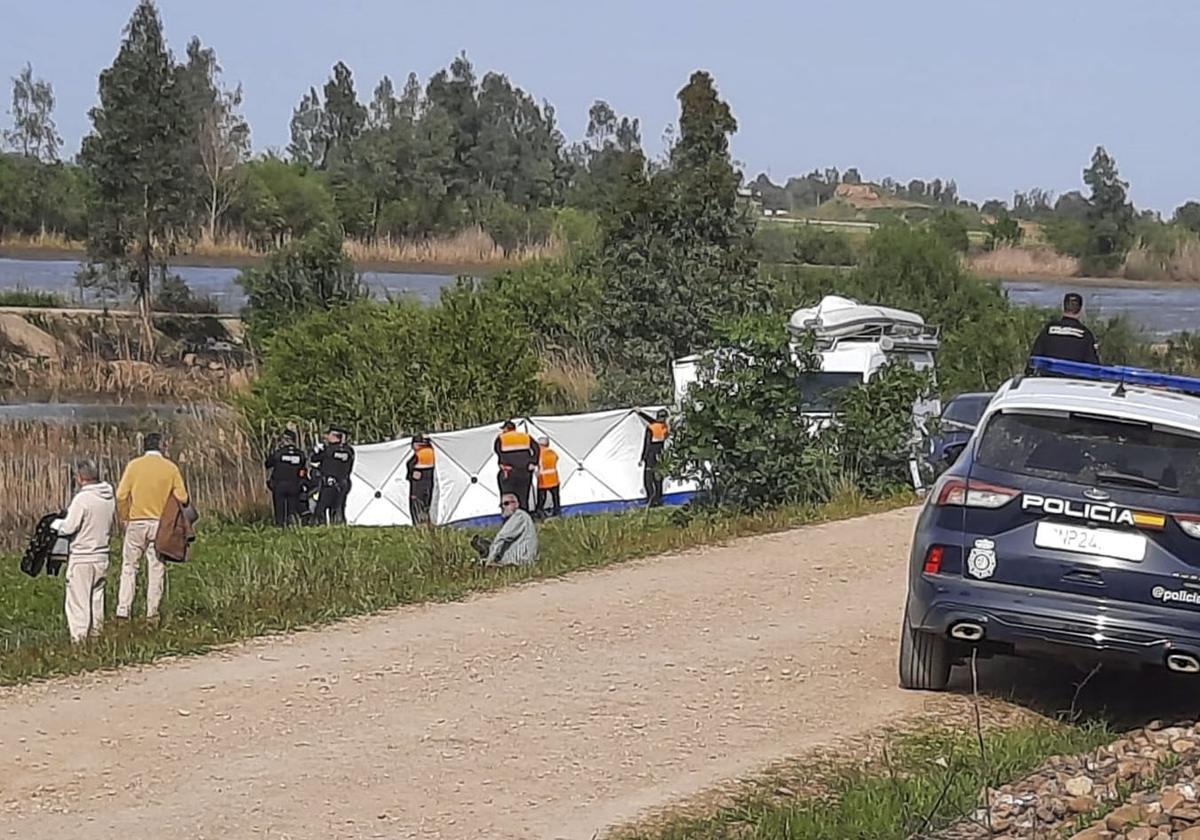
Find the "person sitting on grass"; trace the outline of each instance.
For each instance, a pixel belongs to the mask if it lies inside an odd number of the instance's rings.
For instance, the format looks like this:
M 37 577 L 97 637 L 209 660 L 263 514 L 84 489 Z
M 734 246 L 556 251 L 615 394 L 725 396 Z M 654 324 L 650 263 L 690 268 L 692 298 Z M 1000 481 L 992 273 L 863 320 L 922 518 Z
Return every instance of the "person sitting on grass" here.
M 504 522 L 494 539 L 490 540 L 477 536 L 472 540 L 472 544 L 480 554 L 484 566 L 492 567 L 532 565 L 538 558 L 538 539 L 535 525 L 531 515 L 521 508 L 517 495 L 505 492 L 501 498 L 501 509 Z

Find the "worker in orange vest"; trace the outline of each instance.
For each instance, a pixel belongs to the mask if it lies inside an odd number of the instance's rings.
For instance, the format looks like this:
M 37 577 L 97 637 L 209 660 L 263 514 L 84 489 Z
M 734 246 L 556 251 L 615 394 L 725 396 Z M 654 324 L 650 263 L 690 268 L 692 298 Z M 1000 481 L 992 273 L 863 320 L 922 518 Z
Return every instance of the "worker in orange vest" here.
M 418 434 L 413 437 L 412 444 L 413 453 L 406 465 L 410 491 L 409 498 L 410 517 L 414 525 L 427 524 L 431 521 L 431 513 L 434 491 L 435 469 L 435 449 L 425 434 Z
M 640 465 L 643 467 L 643 481 L 648 507 L 661 506 L 663 498 L 663 479 L 658 470 L 658 463 L 669 435 L 669 428 L 667 423 L 668 413 L 665 409 L 660 409 L 653 418 L 640 411 L 638 413 L 647 423 Z
M 550 448 L 550 442 L 548 437 L 542 437 L 537 440 L 540 449 L 537 488 L 537 500 L 535 512 L 541 516 L 545 516 L 545 505 L 548 495 L 552 505 L 552 516 L 557 517 L 561 516 L 560 480 L 557 467 L 559 459 L 557 452 Z
M 505 421 L 494 443 L 494 450 L 498 459 L 498 489 L 501 496 L 509 492 L 516 496 L 522 510 L 529 512 L 531 507 L 530 496 L 533 478 L 539 462 L 540 449 L 538 443 L 526 432 L 517 430 L 514 421 Z

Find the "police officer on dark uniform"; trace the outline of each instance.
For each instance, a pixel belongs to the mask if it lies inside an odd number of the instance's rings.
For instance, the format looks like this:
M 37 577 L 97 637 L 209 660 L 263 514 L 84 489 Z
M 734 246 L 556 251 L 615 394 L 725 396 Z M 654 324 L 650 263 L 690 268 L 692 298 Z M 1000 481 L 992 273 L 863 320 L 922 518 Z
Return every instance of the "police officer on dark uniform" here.
M 334 427 L 329 430 L 326 442 L 317 446 L 310 459 L 320 474 L 320 489 L 314 519 L 318 524 L 344 523 L 346 502 L 350 486 L 355 457 L 354 450 L 346 441 L 348 436 L 345 430 Z
M 281 527 L 297 524 L 302 514 L 304 498 L 307 491 L 308 474 L 306 457 L 298 445 L 296 429 L 289 427 L 282 436 L 278 446 L 270 452 L 265 462 L 267 473 L 267 486 L 271 492 L 275 525 Z
M 667 423 L 668 413 L 665 409 L 661 409 L 652 417 L 640 411 L 638 413 L 647 423 L 640 463 L 643 467 L 643 483 L 648 507 L 661 506 L 663 499 L 663 480 L 658 471 L 658 463 L 669 435 L 669 428 Z
M 430 523 L 434 491 L 435 469 L 435 451 L 432 444 L 426 435 L 418 434 L 413 437 L 412 443 L 413 453 L 406 463 L 407 477 L 409 484 L 409 499 L 410 517 L 414 525 Z
M 523 431 L 518 431 L 514 422 L 506 420 L 494 443 L 494 450 L 498 459 L 498 489 L 501 496 L 509 492 L 517 497 L 521 510 L 530 511 L 531 505 L 530 495 L 533 477 L 539 463 L 540 447 L 530 434 Z
M 1063 301 L 1063 315 L 1045 326 L 1036 339 L 1030 352 L 1031 357 L 1039 356 L 1070 361 L 1096 364 L 1100 364 L 1095 336 L 1080 320 L 1084 299 L 1077 293 L 1072 292 L 1065 295 Z

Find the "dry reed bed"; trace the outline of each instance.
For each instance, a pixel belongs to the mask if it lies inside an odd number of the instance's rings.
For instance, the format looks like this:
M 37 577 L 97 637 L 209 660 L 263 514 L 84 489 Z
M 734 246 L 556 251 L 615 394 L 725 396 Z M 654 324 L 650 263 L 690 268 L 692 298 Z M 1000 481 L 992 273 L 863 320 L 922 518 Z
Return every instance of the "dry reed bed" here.
M 497 266 L 514 265 L 534 259 L 553 257 L 561 254 L 562 244 L 553 237 L 545 244 L 519 247 L 507 253 L 481 227 L 475 226 L 445 237 L 410 239 L 382 237 L 369 241 L 346 239 L 345 252 L 357 263 L 420 265 L 474 265 Z M 259 243 L 243 235 L 231 234 L 212 238 L 204 234 L 181 252 L 184 256 L 196 258 L 227 259 L 258 259 L 270 253 Z M 31 236 L 9 236 L 0 241 L 0 245 L 16 250 L 72 252 L 84 250 L 84 244 L 52 231 Z
M 10 357 L 0 358 L 0 382 L 7 400 L 35 398 L 58 400 L 84 394 L 92 402 L 101 394 L 107 402 L 125 403 L 138 400 L 163 399 L 185 403 L 224 401 L 248 388 L 254 376 L 254 369 L 191 367 L 158 364 L 130 359 L 106 360 L 93 357 L 72 356 L 58 363 Z
M 988 276 L 1011 277 L 1074 277 L 1079 273 L 1079 262 L 1076 258 L 1061 254 L 1046 246 L 1026 248 L 1008 246 L 970 256 L 967 260 L 968 266 L 973 272 Z
M 74 489 L 70 465 L 75 458 L 86 457 L 97 460 L 104 478 L 115 485 L 125 464 L 139 452 L 139 432 L 151 430 L 165 431 L 171 456 L 179 463 L 198 508 L 204 516 L 242 517 L 263 512 L 266 502 L 262 464 L 262 449 L 231 413 L 219 409 L 209 413 L 193 410 L 181 417 L 149 423 L 144 429 L 115 424 L 60 425 L 38 421 L 0 421 L 0 497 L 6 502 L 0 508 L 0 549 L 18 549 L 40 516 L 65 506 Z
M 1150 281 L 1195 282 L 1200 280 L 1200 240 L 1190 238 L 1181 242 L 1166 256 L 1160 256 L 1141 243 L 1127 254 L 1121 272 L 1124 277 L 1135 280 Z

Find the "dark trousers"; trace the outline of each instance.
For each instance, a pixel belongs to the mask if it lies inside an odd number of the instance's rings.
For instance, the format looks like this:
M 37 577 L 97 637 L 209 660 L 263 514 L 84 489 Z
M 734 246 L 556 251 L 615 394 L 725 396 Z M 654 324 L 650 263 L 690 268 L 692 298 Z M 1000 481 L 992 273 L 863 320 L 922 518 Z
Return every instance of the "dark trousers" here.
M 662 505 L 663 501 L 663 480 L 657 469 L 657 465 L 647 463 L 644 468 L 643 480 L 644 490 L 647 500 L 647 506 L 654 507 Z
M 345 522 L 345 508 L 350 482 L 326 482 L 321 488 L 314 514 L 314 518 L 317 524 L 339 524 Z
M 298 487 L 276 486 L 271 489 L 275 526 L 284 527 L 298 524 L 302 514 L 304 502 L 302 489 Z
M 557 485 L 547 488 L 537 488 L 537 495 L 536 512 L 540 514 L 544 513 L 547 497 L 549 496 L 552 506 L 552 515 L 556 517 L 561 516 L 561 506 L 560 487 Z
M 414 525 L 421 524 L 428 524 L 431 520 L 431 514 L 434 486 L 432 478 L 428 480 L 422 480 L 411 483 L 409 503 L 410 516 Z
M 503 465 L 498 473 L 498 488 L 501 495 L 511 493 L 517 497 L 521 509 L 530 512 L 530 499 L 533 474 L 527 467 L 515 466 L 506 469 Z

